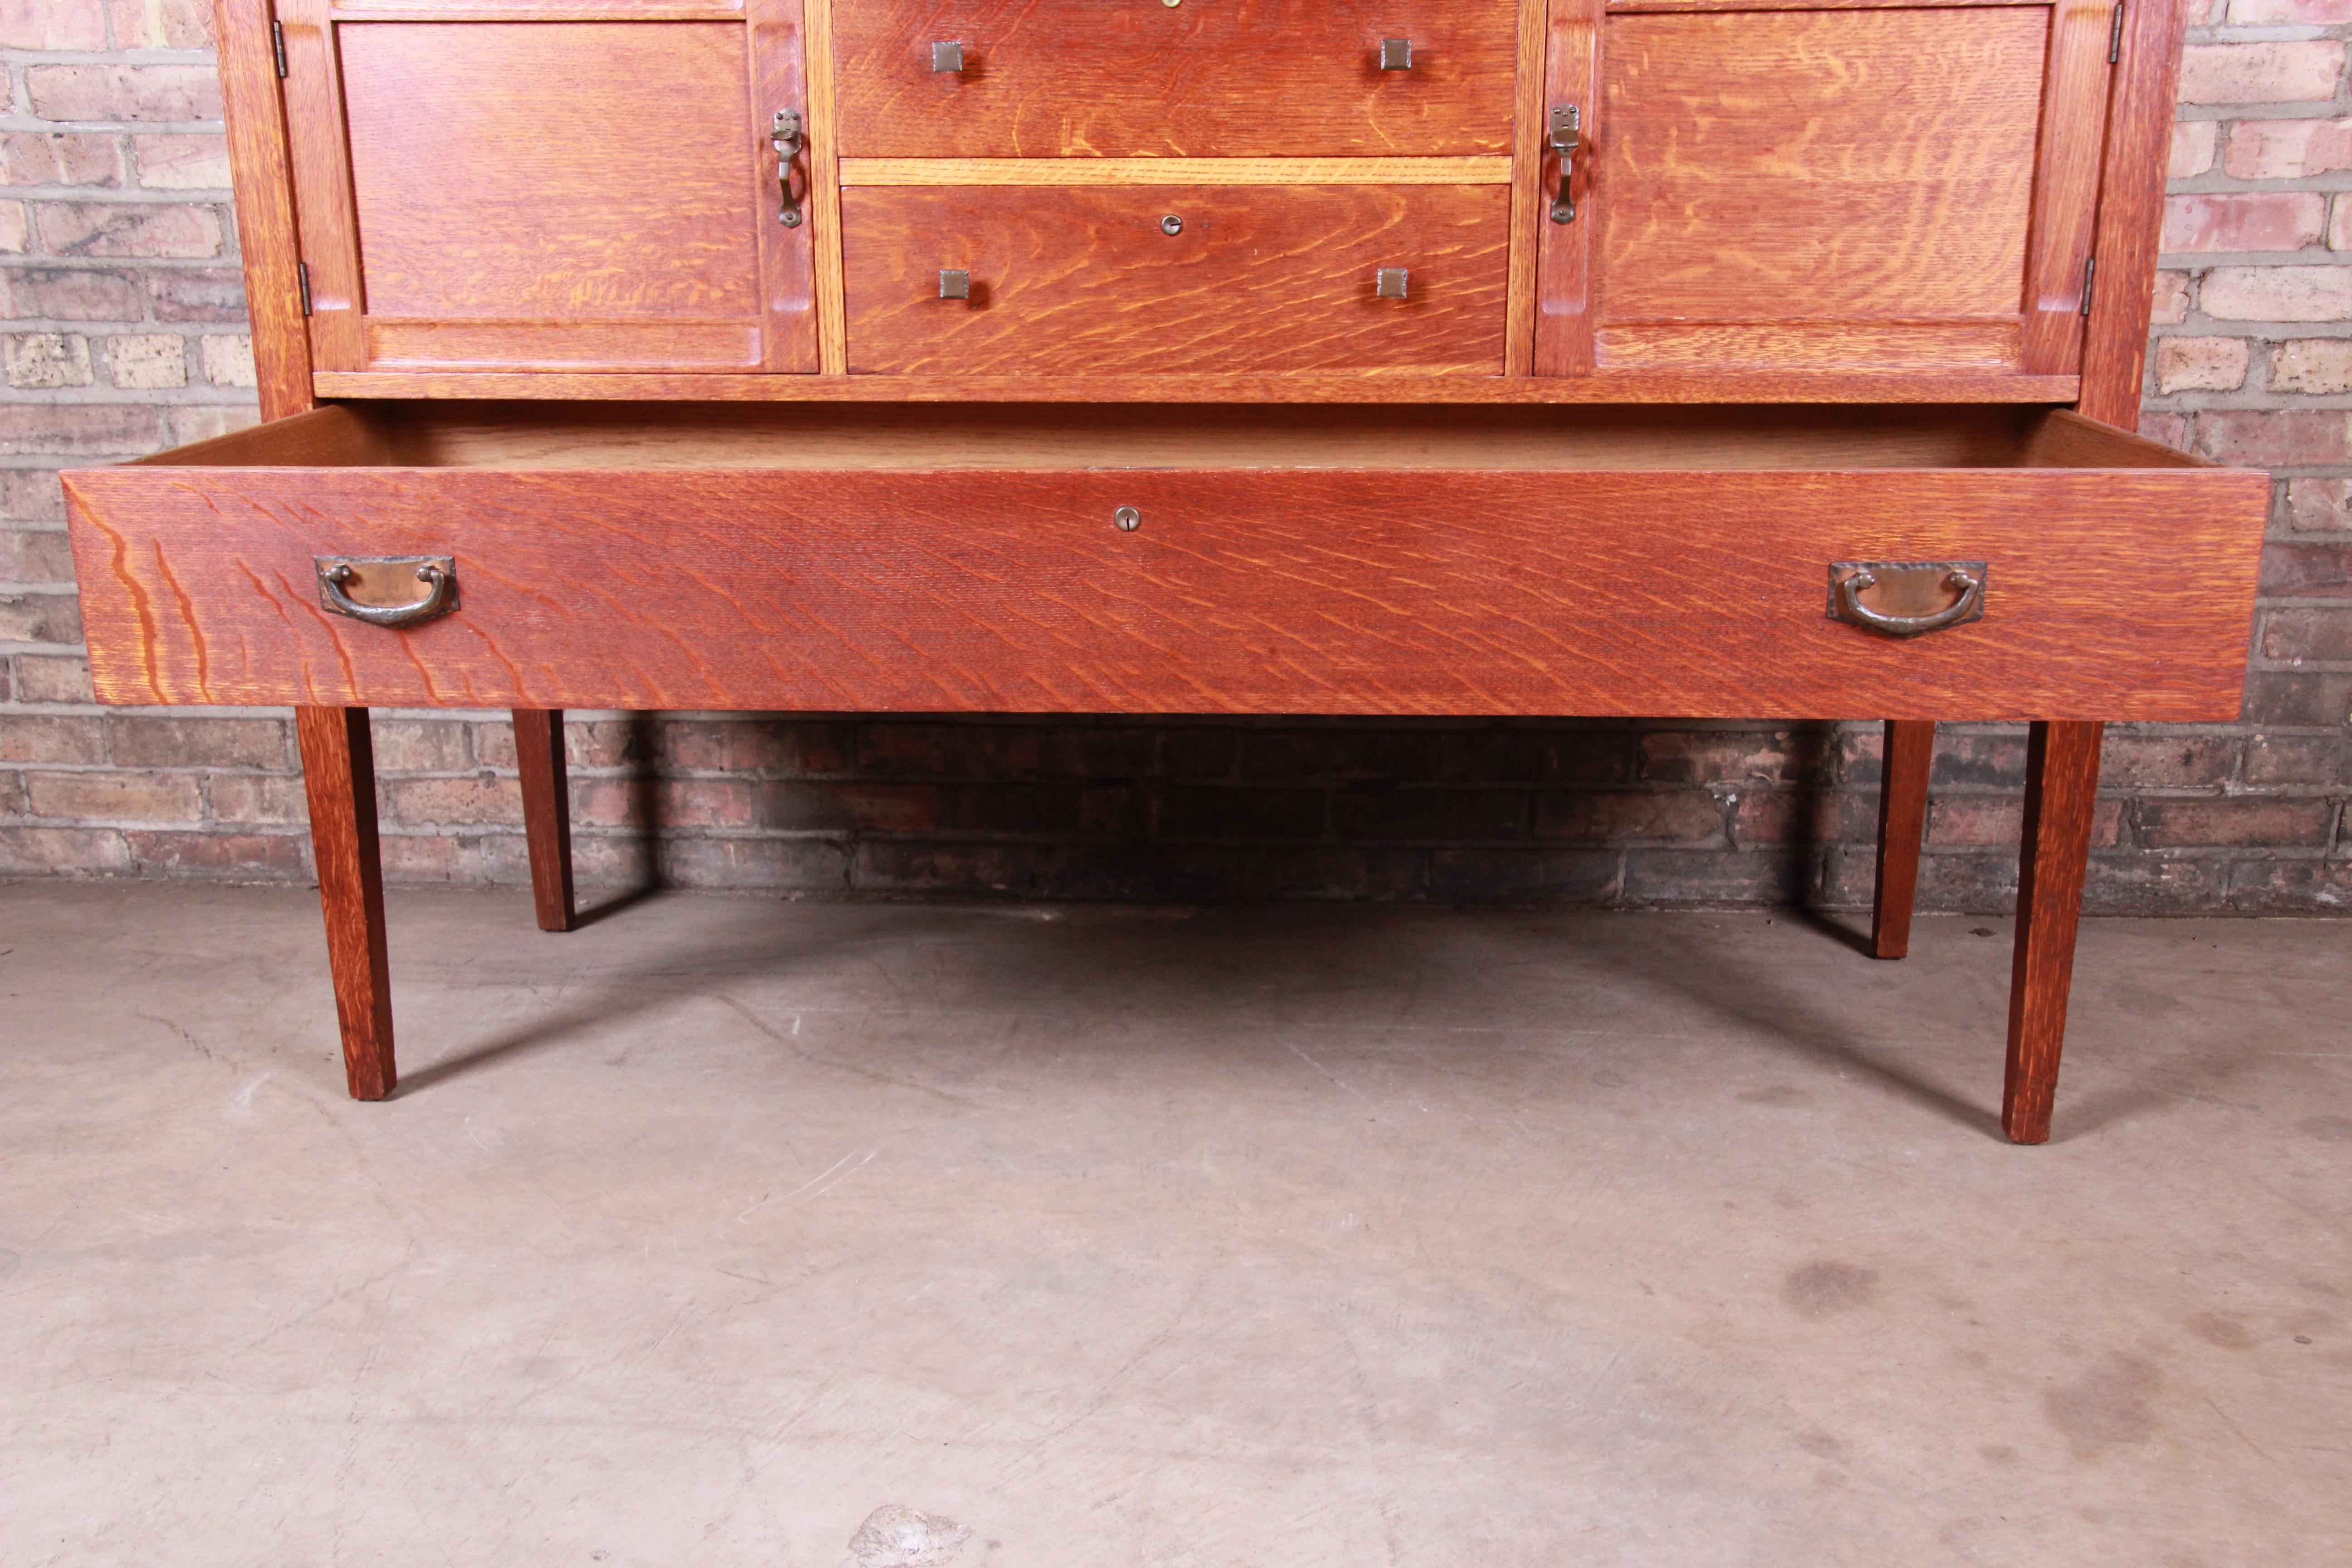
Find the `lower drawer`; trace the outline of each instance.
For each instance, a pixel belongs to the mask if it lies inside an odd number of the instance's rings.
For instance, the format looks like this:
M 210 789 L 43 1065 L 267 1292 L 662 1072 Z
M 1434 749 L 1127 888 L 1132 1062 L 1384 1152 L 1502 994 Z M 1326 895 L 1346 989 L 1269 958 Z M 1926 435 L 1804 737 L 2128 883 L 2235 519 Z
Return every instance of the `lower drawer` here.
M 853 373 L 956 374 L 1269 374 L 1327 372 L 1501 374 L 1504 360 L 1510 189 L 1505 185 L 1105 185 L 1090 186 L 852 187 L 842 192 L 848 363 Z
M 1661 411 L 856 407 L 727 410 L 607 406 L 328 409 L 137 464 L 66 477 L 94 679 L 108 702 L 1008 711 L 1504 714 L 2217 720 L 2236 715 L 2268 484 L 2263 475 L 2221 469 L 2071 415 L 1991 409 Z M 1925 636 L 1896 637 L 1831 617 L 1833 567 L 1853 562 L 1951 563 L 1981 579 L 1981 615 Z M 371 581 L 383 603 L 428 597 L 417 563 L 450 562 L 455 607 L 406 629 L 365 624 L 332 607 L 320 570 L 342 557 L 415 558 Z

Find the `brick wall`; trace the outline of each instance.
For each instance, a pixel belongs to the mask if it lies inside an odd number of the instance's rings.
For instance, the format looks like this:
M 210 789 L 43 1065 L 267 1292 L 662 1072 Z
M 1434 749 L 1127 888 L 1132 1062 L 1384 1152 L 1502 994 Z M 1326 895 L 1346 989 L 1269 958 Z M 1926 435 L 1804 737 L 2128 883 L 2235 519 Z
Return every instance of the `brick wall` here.
M 1788 724 L 910 721 L 598 716 L 570 727 L 583 877 L 866 895 L 1003 892 L 1066 897 L 1282 897 L 1646 902 L 1867 900 L 1876 727 Z M 289 719 L 281 713 L 100 710 L 89 702 L 54 474 L 59 465 L 133 456 L 250 420 L 252 375 L 201 0 L 0 0 L 7 98 L 0 134 L 0 283 L 6 384 L 0 421 L 0 873 L 299 879 L 307 862 Z M 2090 898 L 2108 910 L 2332 910 L 2352 896 L 2352 100 L 2345 90 L 2352 0 L 2195 0 L 2150 374 L 2149 430 L 2215 457 L 2281 474 L 2243 722 L 2116 729 L 2108 742 Z M 398 880 L 515 883 L 525 877 L 511 737 L 496 715 L 390 713 L 376 721 L 389 874 Z M 2012 727 L 1948 729 L 1937 759 L 1923 906 L 1997 909 L 2012 888 L 2023 743 Z

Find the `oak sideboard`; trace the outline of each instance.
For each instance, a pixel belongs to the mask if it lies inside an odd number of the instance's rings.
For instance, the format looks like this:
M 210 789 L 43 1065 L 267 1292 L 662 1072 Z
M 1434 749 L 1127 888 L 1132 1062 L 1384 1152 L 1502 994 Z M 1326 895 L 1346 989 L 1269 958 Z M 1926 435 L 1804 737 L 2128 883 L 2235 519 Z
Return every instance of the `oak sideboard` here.
M 2170 0 L 1929 4 L 1796 0 L 220 0 L 217 29 L 264 424 L 134 463 L 65 477 L 94 684 L 106 702 L 295 706 L 350 1092 L 380 1100 L 396 1084 L 368 714 L 371 705 L 513 710 L 540 924 L 572 922 L 562 727 L 564 709 L 1867 719 L 1887 722 L 1874 952 L 1906 952 L 1936 721 L 2032 721 L 2002 1124 L 2021 1142 L 2048 1137 L 2105 721 L 2223 721 L 2238 713 L 2268 483 L 2134 436 L 2181 18 Z

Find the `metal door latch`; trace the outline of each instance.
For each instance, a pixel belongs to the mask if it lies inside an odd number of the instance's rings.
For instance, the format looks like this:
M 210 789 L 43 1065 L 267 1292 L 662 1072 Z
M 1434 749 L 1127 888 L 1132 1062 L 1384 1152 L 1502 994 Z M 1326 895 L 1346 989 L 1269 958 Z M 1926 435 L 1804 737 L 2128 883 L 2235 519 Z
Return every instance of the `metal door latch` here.
M 786 227 L 799 227 L 804 217 L 800 200 L 793 195 L 793 164 L 805 147 L 804 123 L 800 110 L 788 109 L 776 111 L 772 127 L 772 137 L 779 165 L 778 174 L 781 191 L 780 222 Z
M 1558 194 L 1550 209 L 1551 222 L 1564 225 L 1574 221 L 1576 214 L 1572 193 L 1574 154 L 1581 145 L 1581 126 L 1580 107 L 1576 105 L 1556 105 L 1550 110 L 1548 142 L 1559 160 L 1559 182 Z

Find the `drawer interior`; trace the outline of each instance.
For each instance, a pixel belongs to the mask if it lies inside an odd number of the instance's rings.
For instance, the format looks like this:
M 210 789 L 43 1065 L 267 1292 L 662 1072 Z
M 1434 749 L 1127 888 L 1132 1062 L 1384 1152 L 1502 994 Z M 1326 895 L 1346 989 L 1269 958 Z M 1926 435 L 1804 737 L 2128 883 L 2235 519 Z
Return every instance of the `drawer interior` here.
M 2130 469 L 2212 467 L 2185 453 L 2056 408 L 2000 405 L 1539 406 L 1307 406 L 409 402 L 339 405 L 146 458 L 146 465 L 534 469 L 1209 469 L 1717 470 L 2056 468 Z

